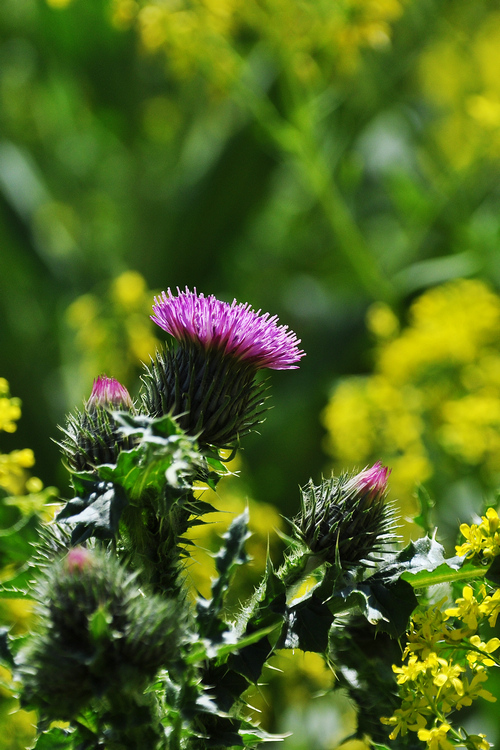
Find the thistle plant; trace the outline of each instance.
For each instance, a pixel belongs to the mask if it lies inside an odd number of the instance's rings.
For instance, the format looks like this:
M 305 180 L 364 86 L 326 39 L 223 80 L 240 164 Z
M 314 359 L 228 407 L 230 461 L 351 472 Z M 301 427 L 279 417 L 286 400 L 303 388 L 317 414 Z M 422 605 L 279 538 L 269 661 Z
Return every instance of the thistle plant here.
M 149 748 L 160 750 L 253 747 L 272 737 L 249 716 L 245 699 L 247 688 L 258 684 L 264 667 L 279 648 L 317 652 L 336 671 L 336 687 L 344 688 L 358 708 L 357 734 L 379 747 L 487 750 L 487 738 L 455 723 L 458 712 L 478 699 L 495 700 L 487 687 L 488 671 L 500 664 L 496 654 L 500 641 L 491 631 L 500 611 L 498 513 L 489 507 L 479 523 L 460 527 L 465 540 L 448 560 L 429 525 L 427 535 L 401 549 L 394 504 L 387 502 L 390 469 L 379 462 L 355 472 L 308 482 L 300 491 L 300 511 L 290 522 L 291 535 L 280 566 L 268 559 L 265 573 L 251 597 L 234 613 L 226 605 L 236 569 L 247 563 L 248 511 L 233 519 L 215 557 L 216 574 L 207 597 L 190 591 L 187 573 L 190 561 L 189 528 L 202 524 L 212 508 L 199 492 L 200 482 L 213 490 L 228 472 L 223 448 L 237 449 L 243 436 L 262 420 L 265 406 L 260 369 L 295 369 L 304 353 L 295 334 L 272 317 L 237 302 L 230 304 L 187 290 L 174 295 L 170 292 L 154 299 L 153 318 L 172 338 L 145 368 L 137 403 L 115 378 L 99 375 L 83 408 L 67 418 L 61 446 L 74 491 L 53 521 L 42 528 L 27 568 L 4 586 L 3 596 L 22 595 L 35 602 L 36 618 L 31 636 L 20 639 L 4 634 L 0 656 L 12 674 L 22 705 L 38 712 L 37 750 L 56 748 Z M 432 591 L 440 582 L 448 585 L 447 595 L 437 602 Z

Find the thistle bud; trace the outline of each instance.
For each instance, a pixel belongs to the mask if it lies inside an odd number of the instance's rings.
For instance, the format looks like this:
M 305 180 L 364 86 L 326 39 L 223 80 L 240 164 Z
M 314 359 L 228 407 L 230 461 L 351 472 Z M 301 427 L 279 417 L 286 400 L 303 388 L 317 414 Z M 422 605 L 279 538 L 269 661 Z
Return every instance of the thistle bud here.
M 164 352 L 158 353 L 143 377 L 145 387 L 144 408 L 152 416 L 171 414 L 176 417 L 184 431 L 198 438 L 201 444 L 213 445 L 218 448 L 232 447 L 258 424 L 264 411 L 264 384 L 256 382 L 255 375 L 259 369 L 295 369 L 299 360 L 304 354 L 298 347 L 299 341 L 293 332 L 277 324 L 277 318 L 255 311 L 247 304 L 238 304 L 235 300 L 231 305 L 187 289 L 176 297 L 169 291 L 155 299 L 153 320 L 173 337 Z
M 92 565 L 93 560 L 93 556 L 91 552 L 85 548 L 78 545 L 70 550 L 64 562 L 64 567 L 67 572 L 82 573 L 87 568 Z
M 161 667 L 167 668 L 176 660 L 181 630 L 178 604 L 157 596 L 145 594 L 129 571 L 99 552 L 77 547 L 50 568 L 37 590 L 40 603 L 38 629 L 31 643 L 21 655 L 20 673 L 24 686 L 23 699 L 25 704 L 38 707 L 46 718 L 68 720 L 80 712 L 92 699 L 143 688 Z
M 387 544 L 395 540 L 393 529 L 394 523 L 390 509 L 386 504 L 388 469 L 379 463 L 352 476 L 333 477 L 315 486 L 311 480 L 307 486 L 301 490 L 301 511 L 293 524 L 295 533 L 314 555 L 332 564 L 339 563 L 342 568 L 350 568 L 362 563 L 373 563 L 373 556 L 382 551 Z
M 115 379 L 103 375 L 94 380 L 92 391 L 86 405 L 89 410 L 101 407 L 111 409 L 118 410 L 133 411 L 133 402 L 127 389 Z
M 92 471 L 100 464 L 115 462 L 119 452 L 132 447 L 132 439 L 120 433 L 110 412 L 116 410 L 134 412 L 134 405 L 126 388 L 113 378 L 101 375 L 94 382 L 91 395 L 84 405 L 84 409 L 68 416 L 66 428 L 61 428 L 64 434 L 64 440 L 59 444 L 70 469 L 77 472 Z

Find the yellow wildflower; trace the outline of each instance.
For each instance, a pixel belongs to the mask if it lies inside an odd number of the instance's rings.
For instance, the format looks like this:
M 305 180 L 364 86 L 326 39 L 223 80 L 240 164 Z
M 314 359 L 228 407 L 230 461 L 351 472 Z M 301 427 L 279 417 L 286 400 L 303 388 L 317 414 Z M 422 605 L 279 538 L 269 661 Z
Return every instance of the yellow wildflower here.
M 447 734 L 452 727 L 444 721 L 440 726 L 429 729 L 423 728 L 418 731 L 418 738 L 422 741 L 426 742 L 429 750 L 453 750 L 454 746 L 447 738 Z
M 495 637 L 483 643 L 478 635 L 473 635 L 470 639 L 470 644 L 475 648 L 467 653 L 467 659 L 471 667 L 477 664 L 482 664 L 485 666 L 494 666 L 498 662 L 495 660 L 490 658 L 488 655 L 492 653 L 500 647 L 500 639 Z
M 413 703 L 407 704 L 405 703 L 400 709 L 396 709 L 391 717 L 381 717 L 380 721 L 384 724 L 395 727 L 388 737 L 395 740 L 400 731 L 402 736 L 406 735 L 408 730 L 417 731 L 426 726 L 427 719 Z
M 463 681 L 464 687 L 464 694 L 454 703 L 454 708 L 458 710 L 465 706 L 470 706 L 474 700 L 480 697 L 490 702 L 496 702 L 497 699 L 488 691 L 481 686 L 488 680 L 488 674 L 484 666 L 480 665 L 475 665 L 472 679 L 471 681 L 466 676 Z
M 3 431 L 11 433 L 15 431 L 17 427 L 15 423 L 21 416 L 21 402 L 19 398 L 10 397 L 9 392 L 9 386 L 7 380 L 3 378 L 0 378 L 0 431 Z
M 488 508 L 485 515 L 481 517 L 481 523 L 472 525 L 462 524 L 460 527 L 460 531 L 467 541 L 461 545 L 456 546 L 457 555 L 464 555 L 468 557 L 478 557 L 490 560 L 497 556 L 500 552 L 500 534 L 499 529 L 500 519 L 496 510 L 492 508 Z
M 486 737 L 483 733 L 478 735 L 468 735 L 467 740 L 467 747 L 473 750 L 487 750 L 491 747 L 490 743 L 486 739 Z
M 433 670 L 434 671 L 433 682 L 438 688 L 452 687 L 455 693 L 459 696 L 463 695 L 464 691 L 463 681 L 458 676 L 466 670 L 459 664 L 453 664 L 444 659 L 437 659 L 438 665 L 435 666 Z M 429 660 L 431 655 L 430 654 L 428 658 Z
M 420 675 L 427 670 L 427 665 L 425 661 L 420 661 L 416 655 L 411 655 L 407 664 L 400 667 L 393 665 L 392 669 L 397 676 L 397 682 L 400 686 L 409 681 L 416 681 Z
M 408 639 L 405 654 L 411 653 L 415 654 L 419 653 L 421 659 L 425 659 L 430 653 L 435 651 L 438 643 L 444 641 L 448 636 L 448 630 L 446 626 L 446 617 L 439 607 L 444 603 L 444 599 L 432 607 L 415 613 L 410 624 L 407 637 Z
M 456 606 L 445 610 L 445 614 L 449 617 L 457 617 L 463 621 L 471 631 L 475 631 L 478 626 L 478 622 L 482 619 L 482 615 L 479 604 L 475 596 L 471 586 L 467 585 L 463 589 L 462 596 L 455 601 Z

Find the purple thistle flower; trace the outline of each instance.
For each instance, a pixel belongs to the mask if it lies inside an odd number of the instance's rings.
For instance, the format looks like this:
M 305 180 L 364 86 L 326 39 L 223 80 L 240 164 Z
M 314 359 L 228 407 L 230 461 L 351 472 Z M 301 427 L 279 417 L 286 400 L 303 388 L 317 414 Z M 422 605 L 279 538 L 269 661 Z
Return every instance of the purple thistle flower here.
M 154 299 L 152 320 L 181 343 L 196 343 L 206 350 L 216 350 L 247 363 L 255 369 L 297 369 L 297 363 L 305 353 L 298 346 L 301 340 L 285 325 L 278 325 L 278 317 L 254 311 L 248 303 L 237 303 L 235 299 L 231 304 L 218 300 L 212 295 L 197 294 L 196 289 L 192 292 L 186 287 L 185 293 L 177 289 L 178 297 L 174 296 L 170 289 Z
M 127 388 L 120 383 L 115 379 L 102 375 L 94 380 L 91 394 L 87 402 L 87 407 L 94 407 L 98 406 L 118 409 L 123 408 L 130 411 L 133 407 L 133 403 Z

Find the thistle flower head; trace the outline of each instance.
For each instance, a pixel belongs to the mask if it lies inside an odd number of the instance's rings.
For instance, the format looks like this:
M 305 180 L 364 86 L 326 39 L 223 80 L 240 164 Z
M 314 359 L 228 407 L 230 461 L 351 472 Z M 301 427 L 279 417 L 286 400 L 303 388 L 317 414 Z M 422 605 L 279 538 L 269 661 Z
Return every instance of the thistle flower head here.
M 115 410 L 134 411 L 134 405 L 126 388 L 113 378 L 102 375 L 94 380 L 90 397 L 85 403 L 82 411 L 77 410 L 68 416 L 65 428 L 61 428 L 64 436 L 60 446 L 70 469 L 74 471 L 93 471 L 99 464 L 114 463 L 120 451 L 132 447 L 131 438 L 125 436 L 119 432 L 110 411 Z
M 100 406 L 118 410 L 133 410 L 133 403 L 127 388 L 114 378 L 101 375 L 94 380 L 91 394 L 86 404 L 89 408 Z
M 255 312 L 248 303 L 237 303 L 235 299 L 231 304 L 218 300 L 212 295 L 205 297 L 202 293 L 192 292 L 187 288 L 183 293 L 177 287 L 177 296 L 173 295 L 170 289 L 154 299 L 152 320 L 181 343 L 196 343 L 206 350 L 213 349 L 246 362 L 256 369 L 297 369 L 297 363 L 304 354 L 299 348 L 300 341 L 286 325 L 278 325 L 278 318 L 267 313 Z
M 152 416 L 171 414 L 177 418 L 181 427 L 201 443 L 219 448 L 231 448 L 238 444 L 241 437 L 251 431 L 262 419 L 265 401 L 263 384 L 255 379 L 257 371 L 264 368 L 279 369 L 295 369 L 304 352 L 299 349 L 299 341 L 293 332 L 277 324 L 277 317 L 253 311 L 249 304 L 227 303 L 185 289 L 174 296 L 170 289 L 154 300 L 152 319 L 174 338 L 167 343 L 165 351 L 158 352 L 143 376 L 145 388 L 143 399 L 145 411 Z
M 387 479 L 390 472 L 378 462 L 373 466 L 351 476 L 332 477 L 315 486 L 312 481 L 301 491 L 301 511 L 294 522 L 294 530 L 298 537 L 308 546 L 312 553 L 333 564 L 337 562 L 344 568 L 352 567 L 363 562 L 368 563 L 373 560 L 373 555 L 382 551 L 387 544 L 395 540 L 392 515 L 385 501 L 387 493 Z

